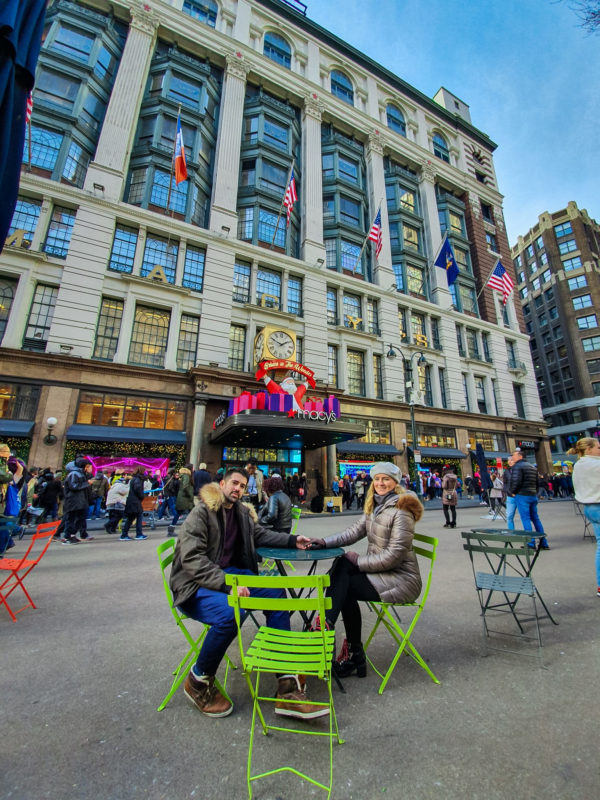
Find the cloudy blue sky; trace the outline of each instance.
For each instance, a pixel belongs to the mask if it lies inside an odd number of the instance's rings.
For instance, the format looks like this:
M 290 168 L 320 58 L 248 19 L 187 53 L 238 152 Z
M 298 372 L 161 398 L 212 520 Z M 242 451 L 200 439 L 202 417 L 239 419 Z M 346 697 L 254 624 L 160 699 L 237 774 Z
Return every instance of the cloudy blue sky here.
M 566 3 L 549 0 L 382 0 L 376 3 L 353 0 L 308 0 L 308 17 L 368 55 L 432 98 L 442 84 L 470 106 L 472 122 L 499 144 L 494 157 L 500 189 L 505 196 L 504 208 L 510 244 L 536 223 L 540 212 L 560 210 L 572 199 L 600 222 L 600 35 L 586 35 Z

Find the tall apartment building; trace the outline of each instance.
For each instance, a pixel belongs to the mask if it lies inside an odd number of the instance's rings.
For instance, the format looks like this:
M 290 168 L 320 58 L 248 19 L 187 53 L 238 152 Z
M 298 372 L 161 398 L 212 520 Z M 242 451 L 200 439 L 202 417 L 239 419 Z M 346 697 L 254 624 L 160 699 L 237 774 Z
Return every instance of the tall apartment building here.
M 539 222 L 524 236 L 520 236 L 512 251 L 526 330 L 531 336 L 530 345 L 539 393 L 545 418 L 549 426 L 550 447 L 554 460 L 569 458 L 565 453 L 582 436 L 600 436 L 600 331 L 597 310 L 600 306 L 600 225 L 571 201 L 566 208 L 554 213 L 545 212 L 539 216 Z
M 481 440 L 490 458 L 501 457 L 519 442 L 543 465 L 547 456 L 541 411 L 519 304 L 500 305 L 498 294 L 483 286 L 498 257 L 512 270 L 493 158 L 495 143 L 471 124 L 468 106 L 444 88 L 431 99 L 279 0 L 135 0 L 54 0 L 50 5 L 36 81 L 30 136 L 25 148 L 20 195 L 10 234 L 0 258 L 2 414 L 0 433 L 36 465 L 59 465 L 81 451 L 98 456 L 205 460 L 212 469 L 256 456 L 261 465 L 332 475 L 347 465 L 394 457 L 405 468 L 412 443 L 411 400 L 422 466 L 438 467 L 450 460 L 466 474 L 472 470 L 468 450 Z M 265 385 L 255 377 L 256 363 L 266 358 L 291 358 L 314 372 L 315 418 L 283 418 L 247 399 Z M 445 232 L 450 238 L 461 270 L 449 291 L 444 270 L 432 265 Z M 180 116 L 189 178 L 177 185 L 170 177 L 178 112 Z M 365 238 L 380 205 L 384 243 L 378 260 Z M 292 164 L 298 193 L 287 227 L 281 204 Z M 319 417 L 321 399 L 339 400 L 337 419 Z

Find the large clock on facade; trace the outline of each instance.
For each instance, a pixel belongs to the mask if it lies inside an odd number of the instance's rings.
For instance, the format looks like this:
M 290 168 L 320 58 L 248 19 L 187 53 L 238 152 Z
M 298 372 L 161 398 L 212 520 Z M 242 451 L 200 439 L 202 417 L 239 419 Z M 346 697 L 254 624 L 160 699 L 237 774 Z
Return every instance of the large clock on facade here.
M 262 331 L 258 333 L 254 341 L 254 355 L 255 365 L 266 359 L 278 359 L 293 360 L 296 353 L 296 336 L 294 332 L 289 330 L 278 328 L 271 326 L 266 326 Z

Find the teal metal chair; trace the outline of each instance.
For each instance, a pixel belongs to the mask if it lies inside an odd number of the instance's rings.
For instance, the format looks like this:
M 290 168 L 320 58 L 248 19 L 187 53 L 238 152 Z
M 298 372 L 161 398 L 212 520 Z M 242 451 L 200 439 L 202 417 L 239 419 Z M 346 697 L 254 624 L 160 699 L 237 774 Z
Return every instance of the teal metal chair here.
M 326 791 L 329 799 L 333 783 L 333 741 L 341 742 L 334 707 L 331 687 L 334 631 L 286 631 L 260 626 L 249 645 L 245 647 L 242 639 L 241 626 L 243 619 L 242 611 L 273 610 L 315 612 L 325 619 L 325 610 L 331 607 L 331 600 L 323 594 L 330 581 L 328 575 L 267 577 L 227 574 L 226 583 L 232 587 L 228 600 L 233 607 L 238 628 L 238 640 L 242 666 L 249 688 L 253 704 L 247 767 L 247 782 L 250 799 L 252 797 L 253 781 L 283 772 L 290 772 Z M 278 698 L 261 692 L 260 684 L 262 673 L 281 675 L 293 674 L 313 677 L 324 681 L 327 687 L 327 702 L 315 703 L 311 698 L 311 704 L 329 707 L 329 730 L 317 730 L 316 726 L 299 728 L 268 724 L 262 706 L 276 703 Z M 329 774 L 327 784 L 292 766 L 283 766 L 253 775 L 252 762 L 255 729 L 257 718 L 265 735 L 274 730 L 328 738 L 329 742 Z M 241 596 L 238 590 L 243 587 L 305 591 L 302 597 L 265 598 Z M 306 753 L 303 748 L 303 758 L 306 763 Z
M 403 653 L 411 657 L 431 678 L 437 684 L 441 684 L 411 641 L 412 633 L 421 614 L 424 609 L 429 593 L 438 542 L 437 538 L 415 533 L 413 543 L 413 550 L 417 555 L 427 566 L 427 575 L 421 595 L 418 602 L 402 604 L 377 601 L 369 601 L 368 606 L 376 615 L 375 623 L 364 645 L 365 652 L 370 665 L 376 673 L 382 679 L 378 692 L 382 694 L 400 658 Z M 385 671 L 379 669 L 374 663 L 368 652 L 369 648 L 380 626 L 386 629 L 398 647 L 391 662 Z M 402 622 L 397 610 L 398 608 L 407 609 L 415 612 L 405 632 L 402 626 Z
M 169 539 L 158 545 L 157 550 L 162 576 L 164 589 L 169 607 L 178 627 L 188 643 L 188 651 L 173 672 L 174 678 L 170 690 L 156 711 L 162 711 L 167 705 L 172 697 L 183 682 L 196 659 L 201 649 L 203 641 L 210 627 L 204 623 L 202 633 L 195 639 L 186 626 L 186 622 L 189 618 L 174 605 L 168 577 L 173 559 L 176 545 L 176 539 Z M 226 655 L 225 679 L 222 685 L 217 679 L 216 684 L 221 692 L 228 697 L 225 690 L 229 668 L 237 668 Z

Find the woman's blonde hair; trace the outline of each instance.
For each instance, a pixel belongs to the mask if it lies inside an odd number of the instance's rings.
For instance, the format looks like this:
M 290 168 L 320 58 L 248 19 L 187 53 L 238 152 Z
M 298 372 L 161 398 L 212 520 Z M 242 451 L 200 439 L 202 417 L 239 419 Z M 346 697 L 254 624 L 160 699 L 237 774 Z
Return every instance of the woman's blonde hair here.
M 375 491 L 373 482 L 371 482 L 370 486 L 369 486 L 364 504 L 364 513 L 368 515 L 372 513 L 374 508 L 374 495 Z M 399 495 L 406 493 L 406 490 L 399 483 L 395 487 L 394 491 Z
M 580 458 L 586 455 L 587 450 L 591 449 L 596 443 L 597 439 L 590 437 L 584 437 L 577 441 L 574 447 L 568 450 L 567 453 L 571 455 L 576 455 Z

